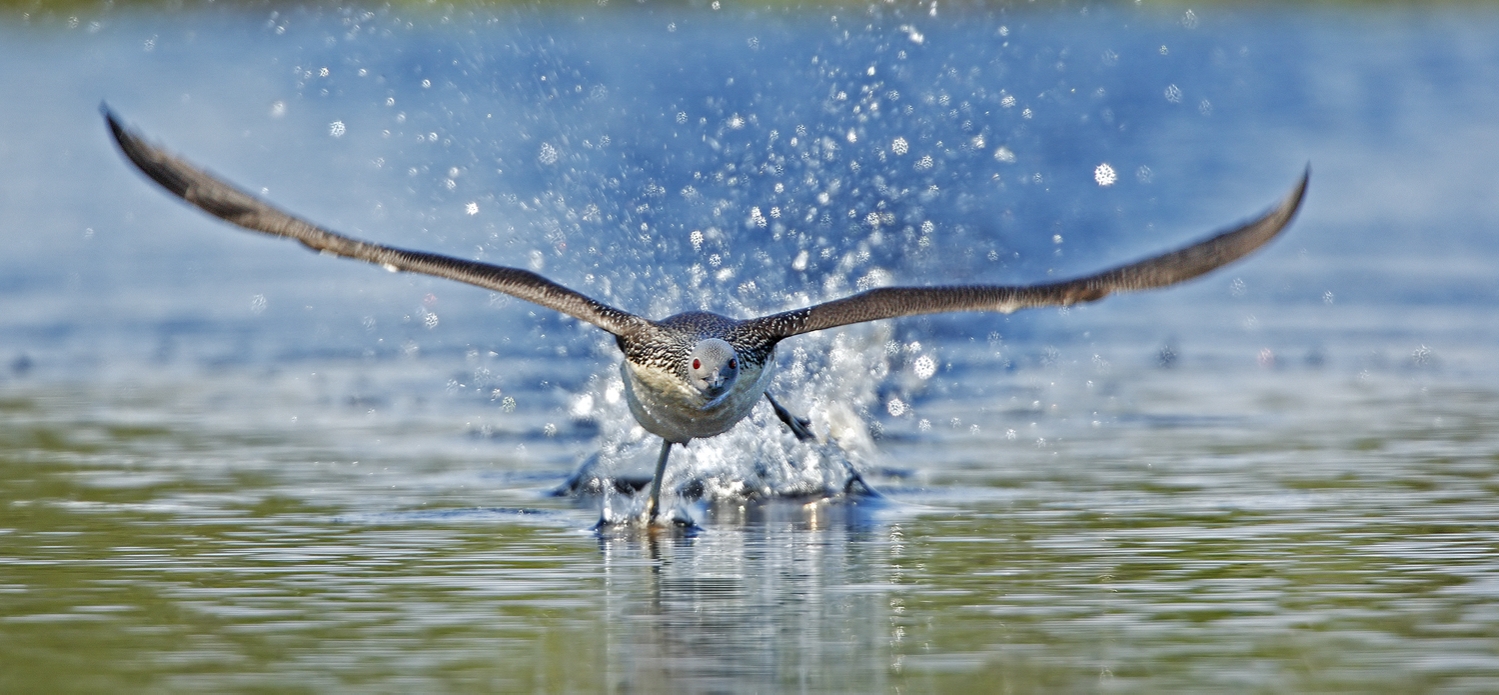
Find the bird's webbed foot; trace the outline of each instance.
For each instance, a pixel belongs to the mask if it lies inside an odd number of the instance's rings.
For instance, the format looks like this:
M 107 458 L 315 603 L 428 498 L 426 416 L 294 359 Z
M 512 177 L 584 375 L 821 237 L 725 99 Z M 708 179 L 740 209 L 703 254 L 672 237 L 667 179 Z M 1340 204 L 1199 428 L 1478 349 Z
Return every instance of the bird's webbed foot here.
M 810 428 L 811 424 L 810 420 L 793 415 L 773 398 L 767 390 L 764 395 L 770 403 L 776 415 L 793 433 L 801 441 L 814 441 L 815 437 Z

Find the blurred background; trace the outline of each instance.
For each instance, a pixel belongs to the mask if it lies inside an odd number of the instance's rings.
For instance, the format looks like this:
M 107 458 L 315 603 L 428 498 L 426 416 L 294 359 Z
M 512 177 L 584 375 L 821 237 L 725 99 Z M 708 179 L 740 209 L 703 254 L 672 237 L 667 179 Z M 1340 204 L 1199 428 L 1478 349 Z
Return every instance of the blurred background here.
M 1079 2 L 818 4 L 601 2 L 555 4 L 5 3 L 0 17 L 0 463 L 0 690 L 982 690 L 1493 691 L 1499 678 L 1495 508 L 1499 465 L 1498 207 L 1499 11 L 1489 3 L 1237 3 Z M 775 393 L 826 437 L 799 446 L 767 411 L 675 459 L 670 484 L 708 483 L 726 503 L 680 507 L 702 525 L 695 533 L 650 538 L 592 531 L 602 508 L 629 500 L 549 496 L 585 460 L 622 474 L 650 465 L 656 445 L 627 415 L 612 341 L 594 328 L 480 289 L 310 254 L 294 244 L 237 231 L 168 197 L 119 158 L 98 113 L 102 102 L 154 141 L 311 221 L 382 243 L 533 269 L 613 305 L 654 318 L 695 308 L 751 317 L 890 284 L 1030 283 L 1082 274 L 1177 247 L 1264 211 L 1311 165 L 1311 189 L 1299 220 L 1264 252 L 1184 286 L 1058 311 L 909 318 L 800 337 L 782 345 Z M 853 464 L 885 495 L 879 501 L 743 503 L 742 495 L 801 491 Z

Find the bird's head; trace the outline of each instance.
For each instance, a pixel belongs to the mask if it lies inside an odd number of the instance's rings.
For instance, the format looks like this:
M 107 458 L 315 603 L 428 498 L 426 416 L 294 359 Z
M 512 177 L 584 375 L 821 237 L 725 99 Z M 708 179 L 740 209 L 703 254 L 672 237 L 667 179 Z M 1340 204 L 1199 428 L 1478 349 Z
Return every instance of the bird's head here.
M 739 359 L 732 345 L 722 339 L 710 338 L 698 342 L 687 358 L 687 371 L 690 384 L 701 393 L 710 398 L 714 398 L 726 392 L 733 386 L 739 371 Z

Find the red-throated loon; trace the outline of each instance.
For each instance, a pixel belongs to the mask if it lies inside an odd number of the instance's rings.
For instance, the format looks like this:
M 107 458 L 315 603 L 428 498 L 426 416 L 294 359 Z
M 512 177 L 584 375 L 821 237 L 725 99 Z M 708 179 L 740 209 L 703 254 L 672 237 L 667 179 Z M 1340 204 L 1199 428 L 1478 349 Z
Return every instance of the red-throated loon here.
M 375 263 L 390 270 L 428 274 L 480 286 L 550 308 L 596 326 L 614 335 L 624 357 L 621 370 L 631 413 L 645 429 L 663 439 L 646 508 L 645 517 L 653 523 L 659 512 L 660 486 L 672 445 L 721 434 L 749 415 L 762 395 L 800 440 L 814 439 L 806 420 L 793 416 L 766 391 L 778 342 L 791 336 L 850 324 L 904 316 L 946 312 L 1012 312 L 1020 309 L 1095 301 L 1111 293 L 1169 286 L 1199 276 L 1254 252 L 1285 228 L 1298 211 L 1308 184 L 1309 168 L 1281 203 L 1258 218 L 1184 248 L 1081 278 L 1024 286 L 984 285 L 880 288 L 800 309 L 744 320 L 703 312 L 686 312 L 655 321 L 613 308 L 526 270 L 379 245 L 340 235 L 288 214 L 149 143 L 124 126 L 106 107 L 103 114 L 121 150 L 141 171 L 175 195 L 210 214 L 249 230 L 295 239 L 315 251 Z

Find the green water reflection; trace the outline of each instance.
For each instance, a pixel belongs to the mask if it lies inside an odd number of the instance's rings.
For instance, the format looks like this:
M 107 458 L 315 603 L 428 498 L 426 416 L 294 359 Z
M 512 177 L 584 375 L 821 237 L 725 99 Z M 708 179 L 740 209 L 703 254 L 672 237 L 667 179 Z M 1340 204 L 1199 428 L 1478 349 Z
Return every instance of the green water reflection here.
M 318 433 L 246 437 L 207 418 L 152 425 L 185 404 L 132 390 L 44 387 L 12 389 L 0 421 L 0 689 L 11 692 L 153 689 L 637 691 L 758 687 L 787 690 L 1051 690 L 1221 687 L 1236 690 L 1483 690 L 1499 681 L 1494 502 L 1499 400 L 1493 392 L 1396 382 L 1381 388 L 1343 390 L 1349 408 L 1339 411 L 1262 388 L 1257 399 L 1285 399 L 1277 415 L 1251 428 L 1120 427 L 1069 431 L 1059 444 L 1013 446 L 988 478 L 963 471 L 1005 444 L 952 441 L 928 486 L 899 491 L 873 515 L 832 508 L 749 524 L 711 523 L 695 538 L 600 537 L 588 531 L 592 513 L 523 489 L 435 494 L 438 504 L 392 505 L 387 488 L 336 467 L 286 461 L 338 443 Z M 399 473 L 410 488 L 441 487 L 451 474 L 418 461 Z M 1345 426 L 1372 409 L 1386 414 L 1387 428 Z M 446 464 L 477 475 L 491 463 L 474 459 Z M 892 444 L 891 459 L 925 455 L 917 446 Z M 1138 413 L 1165 405 L 1141 393 Z M 360 465 L 402 466 L 394 456 Z

